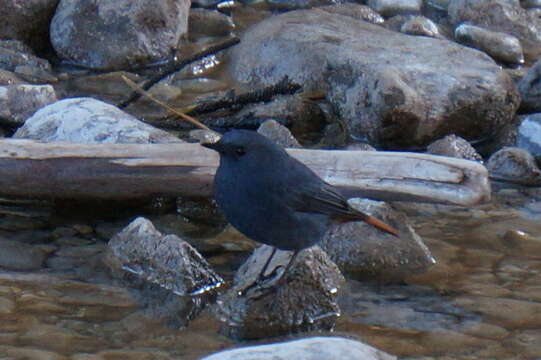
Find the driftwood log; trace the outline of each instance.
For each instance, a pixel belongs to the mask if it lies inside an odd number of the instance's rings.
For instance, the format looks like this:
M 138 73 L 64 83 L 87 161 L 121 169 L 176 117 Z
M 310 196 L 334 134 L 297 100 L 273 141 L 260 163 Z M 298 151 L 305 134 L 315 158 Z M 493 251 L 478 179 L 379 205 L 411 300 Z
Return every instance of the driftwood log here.
M 164 195 L 210 196 L 212 189 L 212 179 L 218 163 L 218 154 L 197 144 L 98 144 L 44 143 L 28 140 L 5 139 L 0 141 L 0 196 L 9 196 L 23 198 L 123 199 Z M 290 154 L 302 161 L 330 183 L 342 187 L 349 196 L 357 195 L 377 199 L 434 202 L 468 206 L 490 200 L 490 187 L 487 170 L 483 165 L 470 161 L 417 153 L 307 150 L 289 149 Z

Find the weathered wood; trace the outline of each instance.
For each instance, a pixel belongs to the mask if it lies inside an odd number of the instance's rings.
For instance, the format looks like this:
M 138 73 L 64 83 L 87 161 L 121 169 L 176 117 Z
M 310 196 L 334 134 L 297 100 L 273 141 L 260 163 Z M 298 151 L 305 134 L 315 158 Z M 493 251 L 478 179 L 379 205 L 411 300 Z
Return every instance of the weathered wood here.
M 86 198 L 115 199 L 145 197 L 156 195 L 182 195 L 207 196 L 211 194 L 212 179 L 219 160 L 216 153 L 197 144 L 98 144 L 44 143 L 28 140 L 5 139 L 0 141 L 0 196 L 12 196 L 26 198 Z M 289 149 L 290 154 L 304 162 L 327 181 L 343 188 L 351 195 L 357 195 L 387 200 L 402 200 L 436 202 L 463 205 L 470 205 L 490 200 L 490 186 L 486 169 L 483 165 L 470 161 L 424 154 L 384 152 L 306 150 Z

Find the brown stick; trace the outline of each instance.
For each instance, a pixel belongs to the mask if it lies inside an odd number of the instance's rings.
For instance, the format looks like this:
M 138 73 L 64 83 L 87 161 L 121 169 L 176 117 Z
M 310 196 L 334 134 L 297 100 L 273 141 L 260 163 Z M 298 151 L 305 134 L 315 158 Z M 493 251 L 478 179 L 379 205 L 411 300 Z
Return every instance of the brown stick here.
M 76 198 L 115 199 L 148 197 L 155 195 L 178 196 L 211 196 L 213 174 L 218 164 L 218 154 L 197 144 L 97 144 L 43 143 L 27 140 L 0 140 L 0 196 L 12 196 L 24 198 Z M 330 183 L 342 187 L 351 195 L 357 195 L 386 200 L 408 200 L 445 203 L 463 205 L 471 205 L 490 200 L 490 187 L 486 168 L 480 164 L 469 161 L 423 154 L 382 152 L 308 150 L 289 149 L 289 153 L 305 163 Z

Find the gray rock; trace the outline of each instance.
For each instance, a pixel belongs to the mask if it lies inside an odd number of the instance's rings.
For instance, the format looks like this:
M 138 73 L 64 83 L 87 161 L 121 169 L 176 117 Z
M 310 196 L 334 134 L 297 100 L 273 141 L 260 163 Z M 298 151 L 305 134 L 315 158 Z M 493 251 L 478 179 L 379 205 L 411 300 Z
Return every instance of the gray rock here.
M 299 340 L 265 345 L 251 346 L 220 352 L 206 357 L 200 360 L 288 360 L 292 359 L 299 360 L 328 360 L 332 359 L 349 360 L 390 360 L 397 359 L 396 357 L 357 341 L 349 339 L 336 337 L 312 337 Z
M 453 0 L 427 0 L 426 3 L 431 6 L 441 10 L 447 10 L 448 6 L 452 1 Z
M 482 158 L 468 141 L 453 134 L 447 136 L 442 139 L 436 141 L 429 145 L 427 149 L 427 153 L 437 155 L 459 158 L 476 161 L 482 161 Z
M 332 4 L 335 2 L 332 0 L 266 0 L 265 2 L 270 9 L 277 10 L 288 10 L 303 9 L 307 9 L 321 6 L 326 5 Z
M 27 138 L 49 142 L 58 141 L 64 141 L 80 143 L 168 143 L 183 142 L 167 132 L 152 127 L 136 119 L 132 116 L 109 104 L 90 98 L 73 98 L 58 101 L 39 110 L 14 134 L 14 138 Z
M 226 36 L 232 33 L 235 27 L 234 23 L 229 16 L 215 10 L 210 10 L 198 8 L 194 8 L 189 11 L 188 28 L 188 33 L 191 37 L 196 35 L 213 36 Z
M 271 253 L 272 247 L 264 245 L 258 248 L 239 270 L 235 276 L 234 286 L 218 298 L 214 311 L 218 319 L 222 320 L 223 332 L 232 337 L 240 339 L 258 339 L 320 329 L 330 330 L 341 312 L 336 302 L 339 288 L 344 279 L 337 267 L 319 247 L 313 247 L 302 251 L 283 278 L 279 278 L 292 253 L 278 250 L 264 275 L 269 278 L 261 284 L 253 286 L 257 277 Z
M 525 57 L 529 60 L 537 60 L 541 54 L 541 25 L 536 14 L 529 12 L 521 7 L 517 0 L 455 0 L 450 2 L 448 9 L 449 19 L 454 26 L 464 22 L 467 22 L 473 25 L 477 25 L 492 31 L 505 33 L 514 36 L 519 39 L 522 45 Z
M 142 0 L 121 0 L 112 2 L 104 0 L 87 1 L 83 0 L 61 0 L 51 23 L 50 31 L 52 44 L 60 57 L 79 65 L 97 69 L 117 69 L 145 64 L 165 58 L 177 47 L 181 36 L 187 31 L 190 0 L 159 0 L 150 2 Z
M 44 50 L 48 46 L 49 40 L 49 25 L 59 0 L 27 0 L 23 1 L 13 0 L 0 0 L 0 9 L 2 9 L 2 20 L 0 23 L 0 38 L 5 39 L 16 39 L 24 42 L 28 44 L 36 50 Z
M 265 136 L 285 148 L 303 148 L 287 128 L 274 120 L 267 120 L 258 128 L 257 132 Z
M 518 128 L 517 140 L 516 142 L 518 147 L 527 151 L 531 153 L 535 157 L 541 159 L 541 114 L 532 114 L 525 117 Z
M 104 262 L 110 270 L 113 276 L 132 289 L 147 313 L 154 317 L 165 320 L 171 325 L 177 327 L 184 326 L 197 314 L 201 311 L 223 281 L 220 276 L 216 274 L 202 256 L 186 242 L 175 235 L 163 235 L 155 229 L 151 222 L 141 217 L 136 219 L 109 241 L 109 249 L 104 256 Z
M 522 99 L 519 110 L 522 112 L 532 113 L 537 112 L 541 112 L 541 60 L 538 60 L 529 70 L 525 76 L 518 82 L 518 90 Z
M 353 222 L 342 224 L 333 224 L 320 245 L 343 272 L 356 278 L 383 281 L 400 281 L 410 274 L 423 272 L 436 262 L 429 250 L 411 226 L 407 218 L 404 214 L 393 209 L 388 205 L 382 202 L 365 199 L 352 199 L 348 202 L 356 208 L 385 222 L 399 230 L 401 237 L 395 237 L 384 233 L 363 222 Z
M 536 8 L 541 8 L 541 0 L 520 0 L 520 4 L 523 8 L 527 9 Z
M 0 239 L 0 268 L 7 270 L 25 271 L 36 270 L 41 268 L 48 255 L 54 249 L 30 245 L 14 241 L 4 239 Z
M 492 59 L 476 50 L 465 48 L 452 42 L 424 37 L 413 37 L 387 30 L 379 26 L 319 10 L 299 10 L 271 17 L 256 25 L 244 34 L 241 43 L 232 50 L 232 72 L 236 79 L 251 86 L 260 87 L 274 83 L 287 75 L 294 81 L 304 85 L 305 92 L 326 88 L 326 97 L 354 136 L 373 144 L 392 147 L 423 146 L 450 133 L 469 138 L 487 137 L 497 129 L 512 121 L 519 101 L 513 80 Z
M 400 14 L 405 14 L 420 13 L 422 5 L 422 0 L 368 0 L 368 5 L 383 16 L 388 17 Z
M 521 64 L 524 63 L 524 58 L 521 43 L 516 37 L 500 32 L 491 31 L 478 26 L 466 24 L 462 24 L 455 29 L 455 38 L 460 42 L 464 44 L 478 49 L 486 53 L 495 59 L 505 62 L 517 64 Z
M 14 71 L 19 66 L 31 66 L 47 72 L 51 71 L 51 64 L 46 60 L 35 56 L 32 50 L 21 42 L 13 40 L 0 40 L 0 68 L 9 71 Z
M 56 93 L 53 87 L 49 85 L 37 86 L 39 85 L 11 85 L 7 86 L 0 86 L 0 118 L 11 123 L 15 126 L 22 126 L 26 120 L 31 116 L 39 109 L 47 105 L 57 101 Z
M 23 79 L 22 79 L 14 73 L 6 70 L 0 69 L 0 85 L 4 86 L 9 85 L 17 85 L 22 84 L 24 83 Z
M 492 179 L 520 185 L 533 186 L 541 186 L 541 171 L 537 165 L 534 157 L 528 151 L 517 148 L 508 147 L 502 149 L 491 156 L 486 164 Z
M 125 228 L 111 239 L 109 244 L 111 255 L 118 260 L 110 264 L 111 270 L 115 273 L 129 273 L 134 274 L 145 281 L 156 284 L 178 295 L 184 295 L 204 293 L 220 286 L 224 282 L 210 267 L 210 266 L 198 252 L 186 242 L 175 235 L 163 235 L 157 231 L 149 220 L 139 217 L 133 221 Z
M 405 22 L 401 25 L 400 31 L 403 33 L 413 35 L 433 37 L 440 37 L 438 26 L 431 20 L 425 17 L 421 16 L 415 16 L 410 18 Z
M 369 6 L 352 3 L 344 3 L 342 4 L 336 4 L 320 7 L 319 9 L 324 11 L 354 18 L 354 19 L 366 21 L 375 24 L 381 24 L 385 21 L 383 17 L 371 8 Z

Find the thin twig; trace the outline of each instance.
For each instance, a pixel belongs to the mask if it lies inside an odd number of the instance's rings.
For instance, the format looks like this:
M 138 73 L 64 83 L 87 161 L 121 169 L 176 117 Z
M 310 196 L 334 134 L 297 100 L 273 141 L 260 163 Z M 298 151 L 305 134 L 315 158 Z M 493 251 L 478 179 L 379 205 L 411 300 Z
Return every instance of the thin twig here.
M 126 83 L 129 86 L 137 93 L 146 97 L 163 107 L 169 111 L 185 120 L 202 129 L 211 130 L 207 126 L 203 124 L 196 119 L 181 112 L 173 108 L 167 104 L 157 99 L 147 92 L 134 82 L 126 77 L 127 76 L 121 75 L 122 78 Z
M 171 62 L 164 70 L 152 77 L 141 86 L 142 90 L 147 90 L 160 81 L 171 74 L 176 72 L 188 65 L 209 55 L 216 53 L 239 43 L 240 39 L 236 37 L 233 37 L 220 43 L 209 47 L 185 59 Z M 133 92 L 128 99 L 118 105 L 119 108 L 124 108 L 136 101 L 141 97 L 141 93 L 137 92 Z
M 200 104 L 195 106 L 191 106 L 186 112 L 192 115 L 196 115 L 213 112 L 220 109 L 224 109 L 242 106 L 253 103 L 270 101 L 275 95 L 281 95 L 292 94 L 298 91 L 302 86 L 291 81 L 286 74 L 281 80 L 274 84 L 257 90 L 244 93 L 239 95 L 229 94 L 219 100 Z

